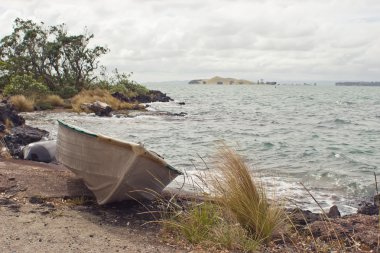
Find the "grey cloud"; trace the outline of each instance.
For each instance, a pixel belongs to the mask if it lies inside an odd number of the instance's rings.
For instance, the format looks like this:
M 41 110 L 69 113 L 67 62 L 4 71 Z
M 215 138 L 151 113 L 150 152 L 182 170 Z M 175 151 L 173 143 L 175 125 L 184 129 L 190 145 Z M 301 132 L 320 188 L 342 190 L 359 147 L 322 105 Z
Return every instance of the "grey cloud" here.
M 89 31 L 95 33 L 94 44 L 107 45 L 111 50 L 110 54 L 102 58 L 102 62 L 111 68 L 116 66 L 122 71 L 133 71 L 137 80 L 193 79 L 193 78 L 236 73 L 247 79 L 272 78 L 286 79 L 297 77 L 304 79 L 325 78 L 342 79 L 346 76 L 380 79 L 380 73 L 375 71 L 379 65 L 380 41 L 377 37 L 380 31 L 379 26 L 380 1 L 371 0 L 323 0 L 319 1 L 307 0 L 268 0 L 264 1 L 238 0 L 234 1 L 224 0 L 136 0 L 120 1 L 116 0 L 102 1 L 79 0 L 75 1 L 19 1 L 3 0 L 0 4 L 0 34 L 8 34 L 12 29 L 12 22 L 16 17 L 27 18 L 51 24 L 67 23 L 70 33 L 82 32 L 86 25 Z

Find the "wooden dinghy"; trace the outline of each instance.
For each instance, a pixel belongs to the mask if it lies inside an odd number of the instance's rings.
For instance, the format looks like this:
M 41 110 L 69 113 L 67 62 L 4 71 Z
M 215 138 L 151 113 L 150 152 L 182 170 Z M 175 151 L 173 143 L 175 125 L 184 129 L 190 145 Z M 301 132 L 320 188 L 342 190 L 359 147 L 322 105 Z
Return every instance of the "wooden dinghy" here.
M 154 153 L 145 149 L 144 147 L 138 144 L 122 141 L 98 134 L 59 121 L 56 156 L 57 160 L 67 167 L 84 180 L 85 184 L 94 194 L 99 204 L 104 204 L 129 199 L 152 199 L 162 192 L 163 188 L 167 186 L 172 180 L 182 173 L 169 165 L 161 158 Z

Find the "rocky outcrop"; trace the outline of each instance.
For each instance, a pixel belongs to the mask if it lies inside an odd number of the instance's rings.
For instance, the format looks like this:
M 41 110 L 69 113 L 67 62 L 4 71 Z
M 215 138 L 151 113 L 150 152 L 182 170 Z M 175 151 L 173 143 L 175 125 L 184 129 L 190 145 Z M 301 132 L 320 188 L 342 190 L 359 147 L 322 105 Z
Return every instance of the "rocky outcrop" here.
M 5 134 L 3 138 L 10 155 L 15 158 L 22 157 L 22 148 L 26 145 L 33 142 L 40 141 L 44 137 L 48 135 L 47 131 L 25 125 L 25 119 L 17 113 L 13 106 L 5 101 L 0 102 L 0 132 L 3 132 Z
M 23 126 L 18 126 L 11 129 L 9 134 L 8 134 L 4 136 L 4 140 L 6 144 L 10 154 L 14 157 L 18 157 L 22 158 L 22 148 L 26 145 L 30 143 L 39 141 L 43 138 L 48 136 L 49 133 L 47 131 L 25 125 L 21 125 Z
M 147 94 L 143 95 L 139 95 L 134 97 L 128 97 L 123 94 L 119 92 L 116 92 L 111 95 L 121 101 L 131 103 L 143 103 L 162 102 L 168 102 L 173 100 L 168 96 L 160 91 L 156 90 L 150 90 Z
M 0 123 L 3 124 L 3 127 L 0 127 L 0 129 L 4 129 L 2 131 L 6 130 L 5 129 L 4 125 L 8 125 L 10 122 L 12 126 L 19 126 L 24 124 L 25 123 L 25 119 L 21 116 L 19 116 L 17 112 L 12 105 L 3 101 L 3 102 L 0 103 Z
M 119 92 L 114 92 L 116 93 L 110 94 L 114 97 L 119 100 L 123 102 L 131 103 L 132 101 L 132 100 L 123 94 Z
M 172 99 L 164 93 L 160 92 L 162 91 L 154 90 L 150 90 L 149 93 L 148 93 L 151 98 L 151 102 L 168 102 L 174 100 Z
M 90 103 L 85 103 L 81 105 L 81 108 L 85 110 L 88 110 L 93 112 L 98 116 L 111 116 L 112 108 L 107 104 L 103 102 L 97 101 L 96 102 Z
M 321 214 L 314 213 L 308 210 L 303 210 L 299 208 L 293 208 L 295 209 L 291 209 L 287 210 L 290 215 L 290 217 L 296 226 L 301 226 L 309 224 L 313 222 L 321 220 L 322 218 Z

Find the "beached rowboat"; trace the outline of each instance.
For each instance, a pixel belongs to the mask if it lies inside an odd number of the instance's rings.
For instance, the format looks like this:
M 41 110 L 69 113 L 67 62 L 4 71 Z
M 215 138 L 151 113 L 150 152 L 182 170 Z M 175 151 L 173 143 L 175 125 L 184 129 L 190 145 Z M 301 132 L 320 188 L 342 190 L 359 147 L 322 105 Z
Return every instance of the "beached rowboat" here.
M 83 179 L 86 185 L 95 195 L 98 203 L 102 204 L 129 199 L 153 199 L 155 194 L 159 194 L 173 179 L 182 173 L 169 165 L 161 158 L 138 144 L 126 142 L 90 132 L 86 130 L 59 121 L 57 144 L 57 151 L 56 156 L 57 160 L 66 166 L 76 174 Z

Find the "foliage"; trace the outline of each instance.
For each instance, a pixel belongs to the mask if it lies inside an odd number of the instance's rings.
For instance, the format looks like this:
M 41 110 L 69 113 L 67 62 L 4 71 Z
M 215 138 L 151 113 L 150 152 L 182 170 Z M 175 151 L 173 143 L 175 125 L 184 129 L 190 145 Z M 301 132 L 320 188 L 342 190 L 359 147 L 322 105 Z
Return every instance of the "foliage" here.
M 211 204 L 206 203 L 202 203 L 192 207 L 185 215 L 179 216 L 179 220 L 181 225 L 181 231 L 185 236 L 191 243 L 198 243 L 208 237 L 208 235 L 213 227 L 217 224 L 219 215 L 217 207 Z
M 113 85 L 108 87 L 110 88 L 108 88 L 111 93 L 119 92 L 120 93 L 124 94 L 124 95 L 128 93 L 128 92 L 127 88 L 124 85 L 120 84 L 117 84 Z
M 78 94 L 78 90 L 75 87 L 71 86 L 64 86 L 60 88 L 59 88 L 55 93 L 64 99 L 67 99 L 73 97 L 77 94 Z
M 68 35 L 65 24 L 47 27 L 42 23 L 36 23 L 30 20 L 24 20 L 17 18 L 14 22 L 14 29 L 12 33 L 2 38 L 0 42 L 0 87 L 4 87 L 14 76 L 27 74 L 31 76 L 35 79 L 39 79 L 48 86 L 51 91 L 58 90 L 64 86 L 69 86 L 79 90 L 83 88 L 94 79 L 94 72 L 98 67 L 98 58 L 109 50 L 99 45 L 89 49 L 89 44 L 94 35 L 86 33 L 78 35 Z
M 54 94 L 66 99 L 71 98 L 83 90 L 97 89 L 108 90 L 108 95 L 103 97 L 100 101 L 111 103 L 112 109 L 136 108 L 136 106 L 118 101 L 110 96 L 109 92 L 119 92 L 128 97 L 134 97 L 147 94 L 149 90 L 143 86 L 131 80 L 132 73 L 127 74 L 119 73 L 116 68 L 110 76 L 105 67 L 99 65 L 99 58 L 110 50 L 105 47 L 99 46 L 89 47 L 90 43 L 94 36 L 85 30 L 82 34 L 76 35 L 68 34 L 66 25 L 47 26 L 43 23 L 37 23 L 31 20 L 23 20 L 18 18 L 14 21 L 13 32 L 0 40 L 0 87 L 5 95 L 22 95 L 34 99 L 43 95 Z M 50 102 L 41 99 L 37 101 L 38 108 L 48 109 L 54 105 Z M 91 99 L 77 97 L 74 102 L 76 110 L 80 111 L 78 103 L 82 101 L 93 102 L 94 98 L 90 94 Z M 100 75 L 95 74 L 100 67 Z
M 241 226 L 237 222 L 233 217 L 220 206 L 214 203 L 207 201 L 198 203 L 194 202 L 189 206 L 176 212 L 171 218 L 167 218 L 164 222 L 165 228 L 169 233 L 177 234 L 178 236 L 186 238 L 191 244 L 201 245 L 208 248 L 212 248 L 238 250 L 246 252 L 252 252 L 256 250 L 258 246 L 258 242 L 251 238 L 249 236 L 246 230 Z
M 14 106 L 17 111 L 22 112 L 29 112 L 34 110 L 34 101 L 26 98 L 22 95 L 16 95 L 9 98 L 10 103 Z
M 47 94 L 48 92 L 48 88 L 42 83 L 35 80 L 32 76 L 25 74 L 23 75 L 17 75 L 12 77 L 9 84 L 6 85 L 4 89 L 4 95 L 8 96 L 9 95 L 23 95 L 29 97 L 34 97 Z
M 100 75 L 102 79 L 96 85 L 96 87 L 100 87 L 108 90 L 112 93 L 119 92 L 130 98 L 135 97 L 139 95 L 144 95 L 148 94 L 149 90 L 144 86 L 139 84 L 132 80 L 131 81 L 132 72 L 128 74 L 123 73 L 119 73 L 117 69 L 113 71 L 111 77 L 107 72 L 106 68 L 103 67 Z
M 172 200 L 164 206 L 171 206 L 163 211 L 163 222 L 170 233 L 177 234 L 180 238 L 184 238 L 190 243 L 196 245 L 203 245 L 208 248 L 229 249 L 249 252 L 257 250 L 260 245 L 269 241 L 274 233 L 279 232 L 285 232 L 287 227 L 286 218 L 283 207 L 279 201 L 274 205 L 270 203 L 266 196 L 264 186 L 253 179 L 246 164 L 240 156 L 234 151 L 226 146 L 222 146 L 219 151 L 215 165 L 220 173 L 219 176 L 212 176 L 210 181 L 202 176 L 197 177 L 203 182 L 203 187 L 207 187 L 208 191 L 200 190 L 206 194 L 194 201 L 188 201 L 186 206 L 174 205 Z
M 231 149 L 225 146 L 221 147 L 218 156 L 219 164 L 218 166 L 221 177 L 213 179 L 211 183 L 216 195 L 215 200 L 234 214 L 239 222 L 250 234 L 255 240 L 262 241 L 268 241 L 274 233 L 282 227 L 285 217 L 281 203 L 277 202 L 277 205 L 270 205 L 263 185 L 253 180 L 248 167 L 241 157 L 237 153 Z
M 35 104 L 36 109 L 39 110 L 43 111 L 44 110 L 50 110 L 54 109 L 53 105 L 45 101 L 41 100 L 42 101 L 37 101 Z
M 146 87 L 135 82 L 130 80 L 130 78 L 133 73 L 127 74 L 123 74 L 125 73 L 119 74 L 116 69 L 116 85 L 123 86 L 125 87 L 127 91 L 137 93 L 137 95 L 146 95 L 149 91 Z
M 73 111 L 80 112 L 84 110 L 80 106 L 85 103 L 90 103 L 98 101 L 106 103 L 110 106 L 111 106 L 113 110 L 132 109 L 141 109 L 138 105 L 122 102 L 119 100 L 113 97 L 107 90 L 97 88 L 95 89 L 87 90 L 83 90 L 71 99 Z
M 53 106 L 64 106 L 64 104 L 65 104 L 63 99 L 57 95 L 49 95 L 44 98 L 41 100 L 52 105 Z
M 63 99 L 57 95 L 50 95 L 37 99 L 36 98 L 35 107 L 39 110 L 50 110 L 55 108 L 56 107 L 64 107 L 65 105 L 65 103 Z

